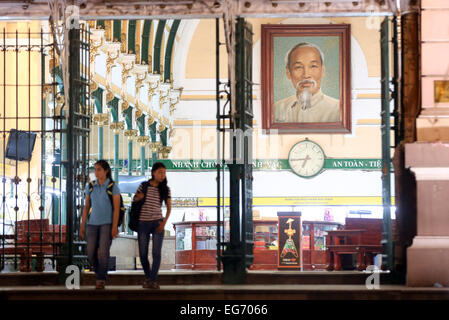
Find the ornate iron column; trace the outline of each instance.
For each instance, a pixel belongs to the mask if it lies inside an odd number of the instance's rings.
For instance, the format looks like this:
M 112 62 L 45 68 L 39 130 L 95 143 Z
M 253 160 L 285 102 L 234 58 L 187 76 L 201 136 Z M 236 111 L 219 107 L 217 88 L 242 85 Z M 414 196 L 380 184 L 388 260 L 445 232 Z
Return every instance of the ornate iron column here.
M 236 91 L 230 93 L 236 95 L 235 102 L 235 108 L 236 114 L 230 116 L 231 156 L 230 163 L 228 164 L 230 175 L 230 232 L 229 241 L 221 244 L 223 248 L 221 259 L 223 263 L 223 283 L 246 283 L 246 271 L 253 262 L 253 235 L 252 212 L 252 131 L 253 119 L 252 96 L 252 26 L 239 17 L 236 24 L 236 53 L 235 60 L 236 82 Z M 222 120 L 218 116 L 217 121 Z

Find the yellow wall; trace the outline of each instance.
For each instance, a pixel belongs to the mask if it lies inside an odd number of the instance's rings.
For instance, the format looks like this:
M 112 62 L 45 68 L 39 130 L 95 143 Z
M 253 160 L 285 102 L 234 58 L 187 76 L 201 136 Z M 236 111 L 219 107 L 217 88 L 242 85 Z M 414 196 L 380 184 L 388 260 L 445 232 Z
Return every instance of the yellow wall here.
M 381 154 L 380 115 L 378 119 L 362 119 L 353 117 L 354 127 L 352 135 L 333 134 L 281 135 L 276 138 L 279 158 L 286 159 L 291 147 L 298 141 L 306 137 L 319 143 L 323 148 L 328 157 L 364 158 L 376 157 L 380 158 Z M 215 20 L 201 20 L 198 25 L 189 48 L 186 66 L 186 81 L 197 79 L 215 79 Z M 351 25 L 351 34 L 360 46 L 366 59 L 368 71 L 368 77 L 380 78 L 380 24 L 384 18 L 360 17 L 338 17 L 327 19 L 336 24 L 345 23 Z M 173 139 L 173 150 L 171 156 L 180 159 L 185 158 L 193 152 L 195 159 L 202 158 L 215 158 L 216 155 L 208 151 L 216 145 L 215 138 L 210 141 L 205 137 L 212 137 L 215 133 L 212 123 L 207 123 L 213 128 L 203 128 L 201 134 L 207 147 L 199 153 L 199 149 L 192 151 L 187 150 L 186 143 L 194 141 L 193 134 L 196 129 L 188 128 L 189 125 L 187 119 L 182 128 L 175 130 L 175 135 Z M 262 24 L 275 24 L 290 22 L 280 18 L 251 18 L 247 20 L 253 26 L 253 44 L 260 44 Z M 369 90 L 365 92 L 361 90 L 352 102 L 353 111 L 360 98 L 369 101 L 367 108 L 380 108 L 380 90 L 376 92 Z M 227 77 L 227 56 L 223 45 L 220 52 L 220 73 L 222 78 Z M 199 101 L 210 100 L 210 107 L 215 108 L 214 97 L 206 94 L 200 95 L 196 94 L 194 99 Z M 256 151 L 255 158 L 271 158 L 272 152 L 263 152 L 262 148 Z M 255 144 L 261 146 L 265 144 L 266 139 L 262 139 L 256 135 Z M 255 122 L 255 128 L 260 128 L 262 124 Z M 303 19 L 306 24 L 314 21 L 309 19 Z M 190 96 L 186 94 L 182 97 L 187 100 Z M 256 55 L 253 60 L 261 60 Z M 223 33 L 220 40 L 224 41 Z M 360 83 L 356 86 L 360 90 Z M 260 96 L 255 99 L 260 101 Z M 221 34 L 224 31 L 220 27 Z M 175 121 L 175 125 L 181 121 Z M 256 82 L 261 80 L 255 78 Z
M 17 53 L 11 49 L 10 51 L 0 53 L 0 73 L 6 75 L 6 79 L 0 77 L 0 113 L 2 118 L 0 122 L 0 131 L 8 131 L 13 128 L 28 131 L 41 131 L 41 87 L 41 67 L 40 52 L 33 51 L 29 54 L 24 50 Z M 31 162 L 19 162 L 17 167 L 15 161 L 7 160 L 3 164 L 3 151 L 6 147 L 8 135 L 4 138 L 2 133 L 0 139 L 1 158 L 0 167 L 0 175 L 12 178 L 18 176 L 21 180 L 17 194 L 22 198 L 25 193 L 31 196 L 32 205 L 30 209 L 31 218 L 39 217 L 38 202 L 38 179 L 41 175 L 41 137 L 39 133 L 36 139 Z M 40 21 L 32 21 L 34 22 L 0 23 L 0 30 L 6 32 L 6 40 L 9 45 L 16 43 L 16 30 L 27 34 L 17 34 L 20 40 L 28 38 L 28 30 L 36 33 L 31 35 L 31 39 L 35 41 L 40 38 Z M 27 218 L 28 210 L 23 206 L 19 206 L 18 219 Z M 31 180 L 28 188 L 27 180 L 30 176 Z M 8 193 L 10 185 L 5 185 Z M 0 44 L 4 40 L 2 35 Z M 16 121 L 16 117 L 23 118 Z M 27 119 L 32 116 L 36 119 Z M 29 43 L 26 39 L 25 44 Z
M 346 138 L 342 135 L 335 134 L 329 135 L 318 134 L 298 135 L 259 136 L 260 129 L 254 129 L 253 150 L 253 158 L 262 159 L 287 159 L 290 149 L 299 141 L 307 138 L 316 142 L 322 146 L 327 157 L 334 158 L 373 158 L 380 157 L 381 143 L 379 128 L 374 126 L 356 127 L 354 137 Z M 216 140 L 216 129 L 212 127 L 206 128 L 176 128 L 173 140 L 173 148 L 171 154 L 171 158 L 176 159 L 215 159 L 217 155 L 216 150 L 217 145 Z M 226 137 L 227 144 L 230 138 Z M 225 148 L 226 152 L 230 148 Z
M 200 21 L 192 39 L 189 50 L 186 66 L 186 79 L 194 79 L 215 78 L 215 20 L 207 20 Z M 351 24 L 351 34 L 357 41 L 365 54 L 368 66 L 368 73 L 369 77 L 380 77 L 380 35 L 379 28 L 382 18 L 350 17 L 339 17 L 330 19 L 332 23 L 344 23 Z M 285 19 L 271 18 L 259 19 L 251 18 L 247 21 L 253 25 L 253 44 L 257 43 L 261 37 L 261 24 L 278 24 Z M 227 59 L 225 46 L 221 46 L 220 51 L 220 74 L 223 78 L 227 77 Z M 220 40 L 224 43 L 224 37 L 222 25 L 222 21 L 220 21 Z

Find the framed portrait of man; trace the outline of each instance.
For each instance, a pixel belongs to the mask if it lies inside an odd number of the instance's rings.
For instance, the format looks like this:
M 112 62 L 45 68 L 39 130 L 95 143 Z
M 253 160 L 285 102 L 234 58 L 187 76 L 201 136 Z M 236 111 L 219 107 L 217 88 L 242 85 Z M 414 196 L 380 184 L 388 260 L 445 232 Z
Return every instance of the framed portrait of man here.
M 329 24 L 327 25 L 262 25 L 262 62 L 262 120 L 264 129 L 276 129 L 280 133 L 351 133 L 351 91 L 350 68 L 350 24 Z

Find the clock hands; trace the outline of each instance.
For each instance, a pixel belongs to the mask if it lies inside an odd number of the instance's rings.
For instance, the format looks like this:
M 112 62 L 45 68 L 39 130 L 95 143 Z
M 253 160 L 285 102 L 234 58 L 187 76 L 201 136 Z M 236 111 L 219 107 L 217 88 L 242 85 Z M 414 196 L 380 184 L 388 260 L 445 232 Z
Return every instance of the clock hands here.
M 303 169 L 307 161 L 311 159 L 309 156 L 308 154 L 304 160 L 302 167 Z
M 304 161 L 302 167 L 303 169 L 305 165 L 308 160 L 311 160 L 310 156 L 308 155 L 304 158 L 289 159 L 292 161 Z
M 310 178 L 317 174 L 324 168 L 325 156 L 324 152 L 319 145 L 312 141 L 307 139 L 296 143 L 290 151 L 288 159 L 290 167 L 292 171 L 301 177 Z

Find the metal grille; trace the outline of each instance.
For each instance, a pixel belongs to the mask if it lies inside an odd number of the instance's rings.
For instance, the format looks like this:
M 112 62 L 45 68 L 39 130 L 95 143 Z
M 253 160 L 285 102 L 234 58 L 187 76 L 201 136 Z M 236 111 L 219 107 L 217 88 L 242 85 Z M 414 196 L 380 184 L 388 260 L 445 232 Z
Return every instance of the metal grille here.
M 1 52 L 0 63 L 3 73 L 0 82 L 0 152 L 1 192 L 0 239 L 0 271 L 41 271 L 55 268 L 62 257 L 69 264 L 73 263 L 78 256 L 85 265 L 83 243 L 78 242 L 79 217 L 83 204 L 83 190 L 88 176 L 89 132 L 90 119 L 89 64 L 89 31 L 82 26 L 82 30 L 70 30 L 70 90 L 64 90 L 61 68 L 56 63 L 56 46 L 50 33 L 42 32 L 10 32 L 4 29 L 0 40 Z

